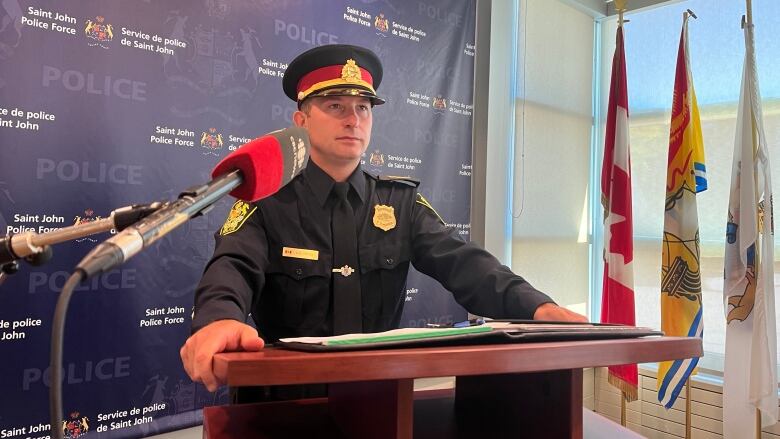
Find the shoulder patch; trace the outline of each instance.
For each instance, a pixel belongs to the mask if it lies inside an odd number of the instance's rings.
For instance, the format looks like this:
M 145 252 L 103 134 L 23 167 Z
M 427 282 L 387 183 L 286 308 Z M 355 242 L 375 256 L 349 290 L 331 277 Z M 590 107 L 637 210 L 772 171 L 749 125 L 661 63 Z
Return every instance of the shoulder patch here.
M 379 175 L 375 177 L 378 181 L 395 183 L 399 183 L 414 187 L 419 187 L 420 181 L 416 179 L 406 176 L 389 176 Z
M 237 231 L 241 228 L 246 221 L 254 212 L 258 208 L 238 199 L 232 207 L 225 222 L 220 230 L 220 235 L 224 236 Z
M 446 225 L 446 223 L 438 213 L 424 196 L 418 192 L 416 195 L 416 199 L 415 202 L 431 210 L 439 219 L 442 223 L 442 224 Z

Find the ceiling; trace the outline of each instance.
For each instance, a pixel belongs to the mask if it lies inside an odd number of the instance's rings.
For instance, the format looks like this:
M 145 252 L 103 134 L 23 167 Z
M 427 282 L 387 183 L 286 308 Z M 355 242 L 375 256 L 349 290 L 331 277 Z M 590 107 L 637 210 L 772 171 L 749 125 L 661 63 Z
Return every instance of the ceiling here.
M 617 14 L 613 0 L 559 0 L 564 3 L 568 4 L 598 19 L 609 17 Z M 686 0 L 627 0 L 627 11 L 636 11 L 659 6 L 663 4 L 677 3 Z

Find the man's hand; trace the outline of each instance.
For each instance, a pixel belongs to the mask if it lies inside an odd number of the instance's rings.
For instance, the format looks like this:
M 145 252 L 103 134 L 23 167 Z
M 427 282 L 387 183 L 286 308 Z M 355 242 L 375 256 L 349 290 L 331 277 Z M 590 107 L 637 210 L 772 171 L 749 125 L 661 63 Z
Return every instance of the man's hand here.
M 552 303 L 546 303 L 539 306 L 534 313 L 533 318 L 535 320 L 564 321 L 573 322 L 588 322 L 587 317 L 564 308 Z
M 224 383 L 225 377 L 215 377 L 213 370 L 212 362 L 214 354 L 229 351 L 260 351 L 264 345 L 264 341 L 259 337 L 256 329 L 244 323 L 234 320 L 218 320 L 204 327 L 188 338 L 180 350 L 180 354 L 185 370 L 193 381 L 202 382 L 210 392 L 216 391 L 219 385 Z

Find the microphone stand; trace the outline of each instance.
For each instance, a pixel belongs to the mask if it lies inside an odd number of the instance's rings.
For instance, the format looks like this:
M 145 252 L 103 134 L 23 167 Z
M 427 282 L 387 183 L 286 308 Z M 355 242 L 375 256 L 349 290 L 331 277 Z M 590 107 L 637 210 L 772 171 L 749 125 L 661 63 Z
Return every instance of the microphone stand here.
M 50 357 L 50 369 L 51 373 L 49 399 L 50 417 L 52 438 L 61 439 L 65 436 L 62 429 L 63 415 L 63 400 L 62 396 L 63 378 L 62 373 L 64 332 L 67 309 L 74 290 L 82 281 L 103 273 L 120 265 L 128 259 L 191 218 L 202 215 L 211 210 L 216 202 L 242 183 L 243 179 L 240 170 L 234 170 L 205 184 L 193 186 L 180 194 L 178 200 L 171 202 L 134 224 L 122 233 L 100 244 L 82 259 L 63 287 L 58 298 L 52 323 L 52 335 Z
M 41 265 L 49 260 L 52 255 L 51 245 L 115 229 L 119 232 L 167 205 L 159 202 L 148 204 L 128 206 L 111 211 L 110 217 L 82 223 L 39 234 L 30 232 L 19 234 L 9 234 L 0 240 L 0 272 L 9 275 L 19 270 L 17 260 L 22 259 L 35 266 Z

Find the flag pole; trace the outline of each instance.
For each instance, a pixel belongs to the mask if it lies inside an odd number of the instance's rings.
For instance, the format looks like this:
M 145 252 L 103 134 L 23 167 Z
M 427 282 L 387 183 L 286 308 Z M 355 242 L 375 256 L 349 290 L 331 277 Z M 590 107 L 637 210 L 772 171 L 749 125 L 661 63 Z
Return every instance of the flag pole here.
M 621 391 L 621 425 L 625 427 L 627 422 L 626 417 L 626 397 L 625 392 Z
M 624 19 L 623 15 L 627 7 L 628 0 L 615 0 L 615 6 L 618 13 L 618 28 L 622 28 L 624 23 Z M 627 426 L 626 411 L 626 405 L 627 395 L 625 391 L 621 389 L 621 426 Z
M 692 435 L 692 427 L 691 404 L 692 399 L 691 392 L 691 381 L 690 374 L 686 380 L 686 395 L 685 418 L 685 439 L 691 439 Z M 684 24 L 688 22 L 689 17 L 698 18 L 694 12 L 690 9 L 686 9 L 683 13 L 683 20 Z
M 746 0 L 746 15 L 743 19 L 743 27 L 752 25 L 752 0 Z M 756 412 L 755 435 L 756 439 L 761 439 L 761 410 L 758 408 L 756 408 Z M 756 246 L 755 251 L 755 262 L 757 268 L 759 265 L 759 257 L 758 246 Z M 755 195 L 758 199 L 758 192 L 757 181 L 756 183 L 756 191 Z M 754 179 L 757 180 L 757 176 L 754 175 Z M 753 152 L 755 156 L 755 148 Z M 758 200 L 755 201 L 758 203 Z
M 691 429 L 692 425 L 691 420 L 691 380 L 689 375 L 686 381 L 686 394 L 685 417 L 685 439 L 691 439 Z M 687 9 L 683 14 L 683 21 L 685 25 L 690 15 L 697 18 L 691 9 Z
M 686 381 L 686 402 L 685 413 L 686 417 L 685 422 L 685 439 L 691 439 L 691 390 L 690 375 Z

